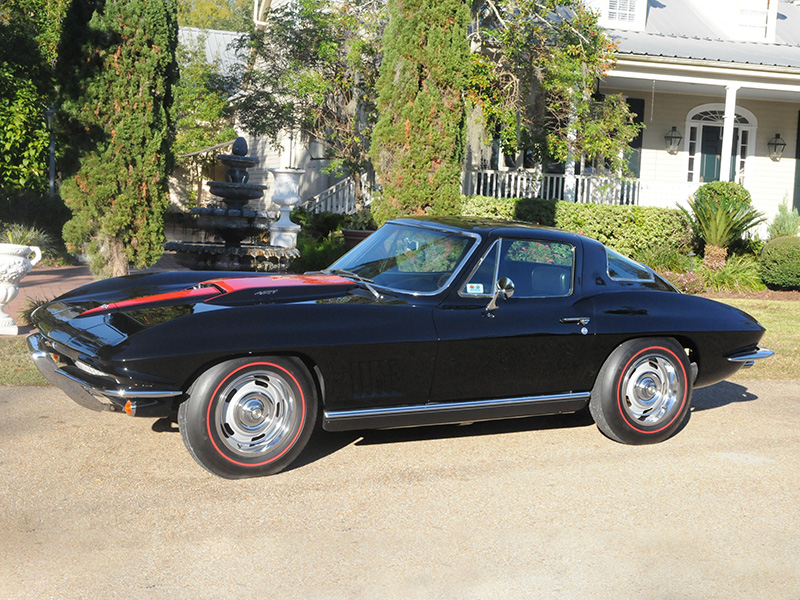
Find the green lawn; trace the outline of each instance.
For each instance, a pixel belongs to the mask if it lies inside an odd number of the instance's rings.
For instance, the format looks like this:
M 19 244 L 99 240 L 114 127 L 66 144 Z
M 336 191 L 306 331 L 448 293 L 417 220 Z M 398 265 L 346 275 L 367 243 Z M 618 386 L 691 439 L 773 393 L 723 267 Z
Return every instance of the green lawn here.
M 725 302 L 746 311 L 756 318 L 766 327 L 767 331 L 762 341 L 763 346 L 775 351 L 775 356 L 758 362 L 752 368 L 743 370 L 735 375 L 733 379 L 800 379 L 800 302 L 741 299 L 724 299 Z M 40 375 L 29 357 L 24 337 L 0 337 L 0 385 L 47 385 L 47 381 Z
M 749 299 L 724 299 L 723 302 L 737 307 L 747 312 L 757 319 L 767 330 L 761 342 L 762 346 L 774 351 L 775 355 L 769 359 L 758 361 L 752 368 L 740 370 L 732 379 L 774 380 L 783 379 L 800 379 L 800 302 L 794 301 L 753 300 Z
M 0 335 L 0 385 L 48 385 L 48 381 L 41 376 L 30 357 L 24 336 L 6 337 Z

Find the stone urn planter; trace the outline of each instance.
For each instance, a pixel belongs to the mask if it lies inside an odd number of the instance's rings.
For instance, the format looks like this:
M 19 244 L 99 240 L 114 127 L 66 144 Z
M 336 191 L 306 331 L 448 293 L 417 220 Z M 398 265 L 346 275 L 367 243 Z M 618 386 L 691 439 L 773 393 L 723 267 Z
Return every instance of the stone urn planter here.
M 18 294 L 20 280 L 26 275 L 42 257 L 39 247 L 15 244 L 0 243 L 0 335 L 18 335 L 18 328 L 11 317 L 4 312 L 5 306 L 13 300 Z
M 300 226 L 290 220 L 290 214 L 293 208 L 299 204 L 301 200 L 299 193 L 300 177 L 306 172 L 302 169 L 295 169 L 289 168 L 281 169 L 273 168 L 269 170 L 275 178 L 275 182 L 272 202 L 280 207 L 280 217 L 277 221 L 270 224 L 270 243 L 275 246 L 290 248 L 296 247 L 297 241 L 297 235 L 300 230 Z

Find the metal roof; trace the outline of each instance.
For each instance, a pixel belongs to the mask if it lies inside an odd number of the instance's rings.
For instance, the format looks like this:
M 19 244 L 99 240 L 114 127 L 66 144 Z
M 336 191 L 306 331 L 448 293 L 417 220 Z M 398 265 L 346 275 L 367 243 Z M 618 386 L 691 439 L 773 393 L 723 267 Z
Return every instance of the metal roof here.
M 643 32 L 607 28 L 608 35 L 619 43 L 619 56 L 632 55 L 753 65 L 769 67 L 800 68 L 800 4 L 790 0 L 779 0 L 775 43 L 744 41 L 732 41 L 694 9 L 692 0 L 649 0 L 646 26 Z
M 619 44 L 618 56 L 633 55 L 742 64 L 776 67 L 800 68 L 800 46 L 694 38 L 652 34 L 645 32 L 607 30 L 607 34 Z

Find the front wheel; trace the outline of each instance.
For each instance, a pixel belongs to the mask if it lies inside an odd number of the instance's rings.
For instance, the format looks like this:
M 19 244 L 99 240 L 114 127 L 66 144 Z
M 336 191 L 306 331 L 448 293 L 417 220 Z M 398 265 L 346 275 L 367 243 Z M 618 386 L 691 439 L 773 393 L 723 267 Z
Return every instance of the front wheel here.
M 225 478 L 240 478 L 273 474 L 288 466 L 297 456 L 308 441 L 316 421 L 317 405 L 313 383 L 306 368 L 299 360 L 285 357 L 246 358 L 227 361 L 210 368 L 200 376 L 192 387 L 188 399 L 179 406 L 178 425 L 185 445 L 195 460 L 208 471 Z
M 634 339 L 622 344 L 612 352 L 601 369 L 592 392 L 589 409 L 598 427 L 607 437 L 619 442 L 630 444 L 644 444 L 660 442 L 669 438 L 679 430 L 688 415 L 692 392 L 689 363 L 685 350 L 672 338 Z

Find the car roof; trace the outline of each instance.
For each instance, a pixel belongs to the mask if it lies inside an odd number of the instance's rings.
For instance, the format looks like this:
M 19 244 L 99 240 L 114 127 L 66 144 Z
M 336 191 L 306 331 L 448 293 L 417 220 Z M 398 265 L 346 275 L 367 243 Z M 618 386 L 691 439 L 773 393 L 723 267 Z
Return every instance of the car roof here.
M 389 222 L 427 227 L 434 226 L 438 229 L 443 229 L 456 232 L 469 232 L 481 234 L 482 236 L 491 235 L 498 237 L 518 235 L 522 232 L 528 233 L 539 232 L 548 232 L 564 239 L 574 240 L 578 235 L 573 233 L 550 227 L 538 225 L 527 222 L 476 217 L 460 216 L 441 216 L 429 217 L 414 217 L 394 219 Z

